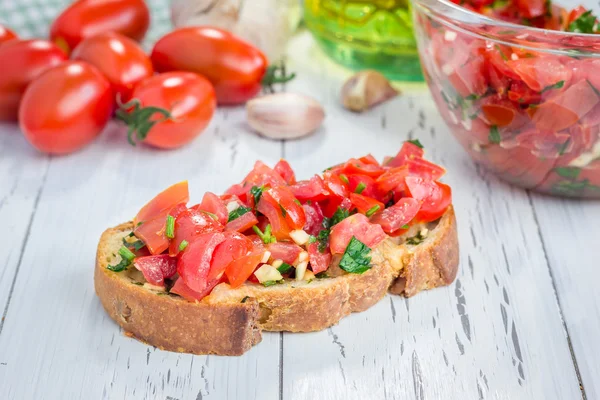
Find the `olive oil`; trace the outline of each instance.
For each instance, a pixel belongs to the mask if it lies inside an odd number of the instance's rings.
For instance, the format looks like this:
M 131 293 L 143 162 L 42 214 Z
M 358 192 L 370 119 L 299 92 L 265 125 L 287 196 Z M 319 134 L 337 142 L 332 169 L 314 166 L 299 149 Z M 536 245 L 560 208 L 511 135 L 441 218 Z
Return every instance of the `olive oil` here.
M 306 25 L 326 53 L 339 63 L 356 70 L 371 68 L 384 73 L 388 78 L 409 81 L 418 81 L 423 80 L 415 40 L 413 33 L 411 15 L 411 5 L 409 0 L 305 0 L 304 20 Z

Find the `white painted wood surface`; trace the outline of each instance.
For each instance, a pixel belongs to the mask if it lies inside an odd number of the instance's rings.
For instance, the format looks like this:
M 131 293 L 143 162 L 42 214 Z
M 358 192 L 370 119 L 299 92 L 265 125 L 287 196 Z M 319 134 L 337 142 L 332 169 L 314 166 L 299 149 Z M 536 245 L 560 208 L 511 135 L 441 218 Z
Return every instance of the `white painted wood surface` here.
M 595 288 L 600 276 L 597 258 L 599 203 L 560 200 L 535 195 L 507 186 L 476 166 L 451 138 L 423 85 L 405 86 L 403 96 L 363 116 L 344 112 L 338 105 L 338 89 L 347 72 L 326 60 L 305 32 L 290 42 L 290 64 L 300 77 L 287 88 L 314 96 L 325 105 L 328 116 L 322 129 L 308 139 L 286 143 L 268 141 L 251 133 L 244 124 L 244 111 L 240 108 L 221 109 L 209 129 L 190 146 L 172 153 L 128 146 L 122 130 L 112 124 L 93 146 L 68 157 L 44 157 L 32 151 L 14 126 L 0 125 L 0 309 L 0 399 L 255 399 L 260 400 L 349 399 L 600 399 L 600 344 L 600 304 Z M 428 156 L 449 169 L 445 181 L 453 186 L 461 249 L 461 267 L 455 284 L 407 299 L 389 295 L 369 311 L 351 316 L 326 331 L 308 334 L 263 333 L 263 342 L 242 357 L 195 356 L 161 351 L 124 336 L 115 323 L 107 317 L 93 291 L 93 265 L 97 238 L 105 228 L 130 218 L 153 194 L 177 180 L 189 179 L 193 199 L 200 199 L 204 190 L 223 191 L 229 184 L 240 180 L 257 158 L 272 164 L 284 155 L 302 178 L 347 158 L 369 152 L 378 157 L 395 152 L 406 138 L 418 138 L 425 144 Z

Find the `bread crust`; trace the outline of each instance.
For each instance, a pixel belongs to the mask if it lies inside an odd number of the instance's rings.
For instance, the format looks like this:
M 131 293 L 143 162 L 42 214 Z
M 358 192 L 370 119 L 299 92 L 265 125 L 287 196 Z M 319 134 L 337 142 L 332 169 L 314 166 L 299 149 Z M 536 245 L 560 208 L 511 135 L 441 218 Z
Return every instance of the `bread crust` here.
M 126 273 L 116 273 L 106 269 L 110 257 L 116 250 L 113 238 L 117 235 L 123 236 L 132 230 L 132 223 L 126 223 L 104 232 L 99 242 L 95 272 L 95 284 L 96 292 L 109 315 L 131 336 L 165 350 L 198 354 L 240 355 L 261 341 L 261 331 L 278 331 L 305 332 L 321 330 L 331 326 L 350 313 L 364 311 L 379 301 L 388 292 L 412 296 L 423 290 L 450 284 L 456 276 L 458 267 L 458 240 L 454 211 L 451 207 L 419 245 L 397 244 L 389 238 L 372 252 L 372 268 L 363 274 L 342 274 L 309 282 L 291 282 L 267 287 L 249 282 L 233 290 L 226 284 L 219 285 L 202 301 L 193 303 L 176 296 L 158 293 L 145 287 L 134 285 Z

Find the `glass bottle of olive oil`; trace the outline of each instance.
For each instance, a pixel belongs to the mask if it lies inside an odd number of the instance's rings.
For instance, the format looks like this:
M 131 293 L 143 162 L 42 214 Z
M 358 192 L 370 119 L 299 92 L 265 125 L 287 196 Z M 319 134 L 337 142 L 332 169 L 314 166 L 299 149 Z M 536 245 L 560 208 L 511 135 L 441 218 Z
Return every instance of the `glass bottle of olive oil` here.
M 326 53 L 340 63 L 356 70 L 369 68 L 378 70 L 393 80 L 418 81 L 423 80 L 415 40 L 413 35 L 410 0 L 305 0 L 304 20 L 307 26 Z

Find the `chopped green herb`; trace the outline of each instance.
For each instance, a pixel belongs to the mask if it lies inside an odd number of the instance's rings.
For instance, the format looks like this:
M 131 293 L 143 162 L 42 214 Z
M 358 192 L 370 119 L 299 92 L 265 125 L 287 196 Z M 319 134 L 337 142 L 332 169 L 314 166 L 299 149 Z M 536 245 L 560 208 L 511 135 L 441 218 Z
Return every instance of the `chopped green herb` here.
M 426 237 L 421 234 L 421 232 L 418 233 L 418 234 L 406 240 L 406 243 L 412 245 L 417 245 L 423 242 L 426 238 Z
M 345 250 L 339 265 L 341 269 L 347 272 L 361 274 L 365 272 L 371 268 L 371 259 L 370 255 L 371 249 L 353 236 Z
M 184 250 L 188 245 L 189 244 L 187 240 L 183 240 L 180 244 L 179 246 L 179 250 L 180 252 Z
M 471 94 L 467 96 L 466 95 L 465 100 L 474 101 L 480 98 L 480 96 L 476 94 Z
M 249 298 L 249 296 L 245 296 L 241 301 L 241 303 L 245 303 Z
M 253 231 L 260 237 L 265 244 L 271 243 L 275 243 L 276 242 L 276 238 L 272 235 L 272 229 L 270 224 L 265 227 L 265 229 L 264 234 L 256 225 L 252 227 Z
M 135 254 L 128 249 L 127 247 L 123 246 L 119 249 L 118 254 L 124 259 L 125 259 L 130 262 L 134 260 L 135 258 Z
M 318 248 L 319 252 L 324 253 L 327 249 L 329 245 L 329 241 L 330 229 L 324 229 L 319 232 L 319 233 L 317 237 L 318 242 L 319 242 Z
M 508 4 L 509 3 L 508 0 L 496 0 L 492 3 L 491 7 L 495 10 L 505 8 Z
M 499 45 L 494 45 L 495 48 L 499 53 L 501 57 L 504 61 L 508 61 L 508 57 L 506 56 L 502 50 Z
M 134 283 L 132 284 L 139 286 L 143 286 L 144 284 L 145 283 L 135 281 L 131 283 Z
M 294 203 L 300 206 L 302 206 L 302 205 L 298 199 L 294 199 L 294 201 L 293 199 Z
M 276 269 L 282 274 L 287 273 L 293 267 L 289 264 L 284 262 Z
M 375 205 L 366 212 L 366 216 L 369 217 L 370 217 L 375 214 L 375 213 L 379 211 L 380 207 L 379 205 Z
M 308 243 L 310 244 L 315 243 L 317 242 L 317 238 L 315 236 L 311 235 L 309 235 L 309 238 Z
M 490 129 L 489 135 L 488 138 L 490 142 L 490 143 L 499 144 L 501 141 L 501 137 L 497 126 L 495 125 L 493 125 Z
M 409 140 L 406 142 L 412 143 L 414 145 L 418 146 L 420 148 L 424 148 L 424 147 L 418 139 L 411 139 L 413 140 Z
M 564 86 L 565 82 L 566 81 L 562 80 L 552 85 L 547 86 L 541 90 L 541 93 L 543 93 L 549 90 L 558 89 L 562 88 Z
M 357 186 L 355 190 L 355 193 L 360 194 L 366 189 L 366 185 L 362 182 L 360 182 Z
M 324 271 L 322 272 L 318 273 L 314 276 L 318 279 L 322 279 L 330 277 L 329 276 L 326 271 Z
M 335 212 L 330 220 L 330 228 L 343 220 L 349 216 L 349 211 L 340 207 L 338 207 L 338 208 Z
M 166 221 L 166 225 L 165 234 L 167 238 L 174 238 L 174 231 L 175 219 L 172 215 L 168 215 Z
M 581 169 L 576 167 L 558 167 L 553 170 L 560 176 L 569 179 L 577 179 L 581 171 Z
M 340 180 L 341 180 L 347 185 L 349 185 L 349 181 L 346 175 L 344 174 L 340 174 L 339 176 Z
M 568 28 L 568 31 L 572 32 L 581 33 L 594 33 L 598 30 L 596 28 L 597 22 L 596 24 L 597 18 L 592 14 L 592 10 L 588 10 L 572 22 L 571 23 Z
M 210 212 L 203 210 L 198 210 L 208 215 L 214 220 L 218 221 L 219 220 L 217 215 L 211 212 Z
M 140 226 L 145 222 L 143 221 L 141 221 L 136 224 L 136 228 Z
M 229 213 L 228 218 L 228 222 L 230 222 L 251 211 L 251 208 L 243 206 L 240 206 L 234 210 Z
M 254 186 L 250 189 L 250 193 L 253 197 L 254 199 L 254 204 L 257 205 L 262 195 L 262 194 L 266 188 L 264 185 L 263 186 L 257 187 L 258 186 Z
M 285 282 L 282 280 L 269 280 L 271 281 L 266 281 L 262 283 L 265 287 L 269 287 L 277 284 Z
M 165 296 L 170 294 L 167 292 L 157 292 L 156 294 L 160 296 Z
M 284 218 L 287 216 L 287 212 L 284 207 L 280 204 L 279 205 L 280 209 L 282 214 Z
M 401 229 L 408 229 L 411 227 L 407 224 L 406 224 L 402 226 Z
M 563 155 L 565 154 L 570 144 L 571 140 L 571 138 L 568 138 L 560 147 L 558 150 L 558 154 L 562 156 Z
M 600 90 L 595 87 L 590 81 L 586 79 L 587 82 L 594 91 L 596 95 L 600 97 Z
M 136 251 L 138 251 L 142 248 L 145 247 L 145 243 L 143 241 L 139 240 L 136 241 L 131 243 L 126 240 L 126 238 L 123 238 L 123 245 L 127 246 L 128 248 L 132 248 Z M 127 237 L 132 237 L 133 235 L 133 233 L 132 233 Z

